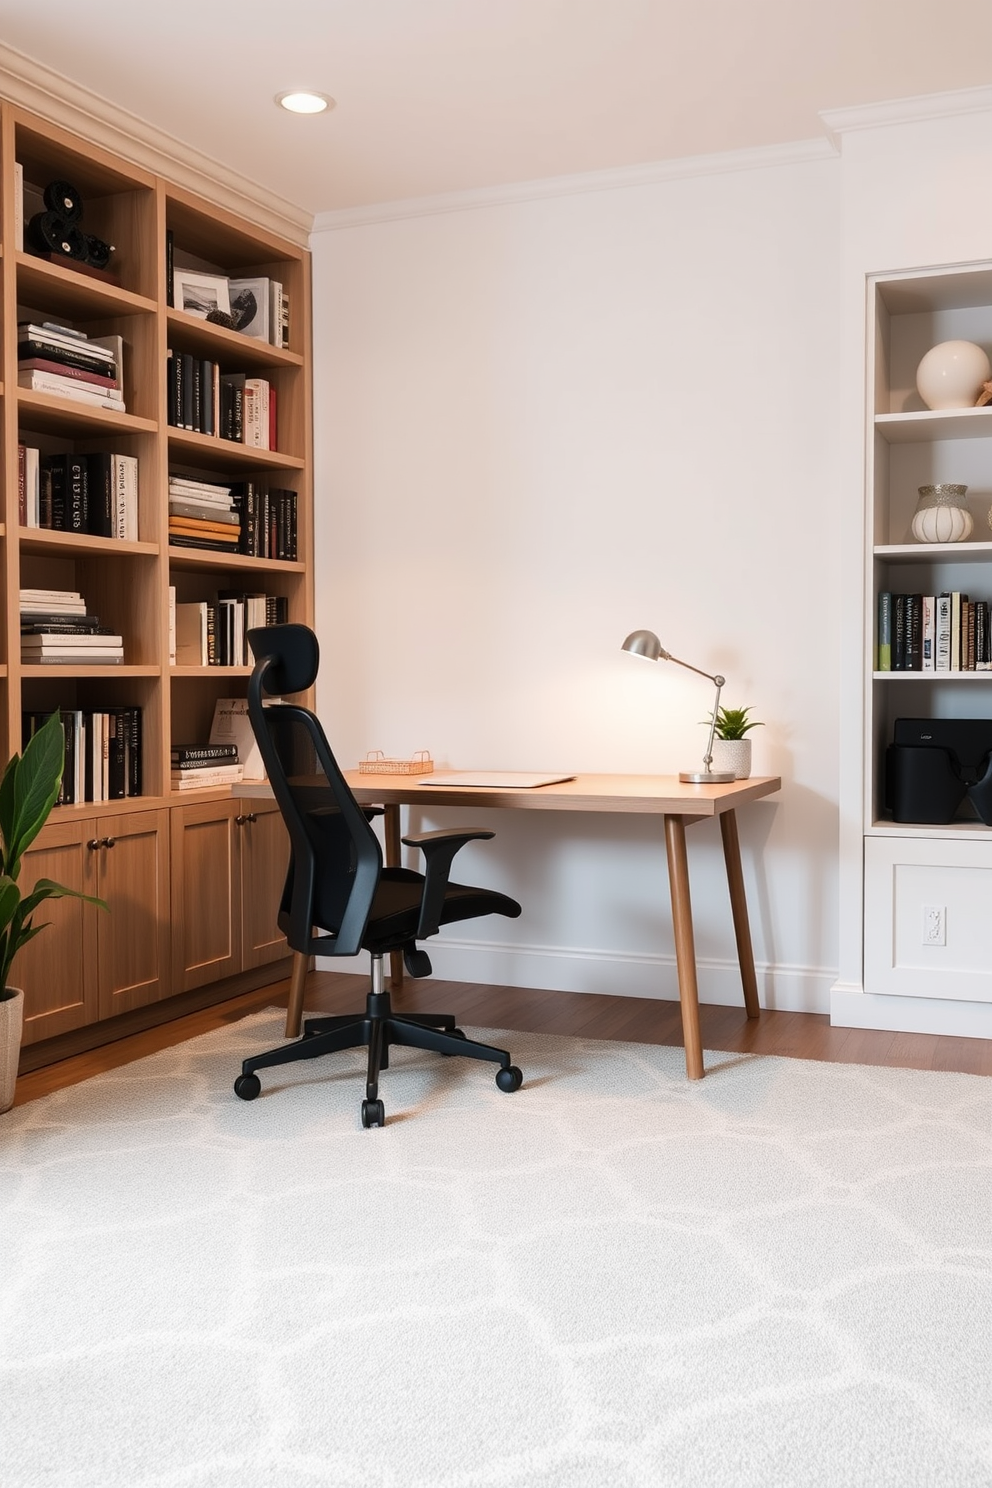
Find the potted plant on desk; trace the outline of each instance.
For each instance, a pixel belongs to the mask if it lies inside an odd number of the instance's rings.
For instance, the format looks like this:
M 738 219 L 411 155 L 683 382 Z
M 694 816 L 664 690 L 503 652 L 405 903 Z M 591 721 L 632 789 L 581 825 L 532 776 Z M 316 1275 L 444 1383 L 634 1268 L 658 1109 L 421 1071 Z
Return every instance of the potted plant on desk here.
M 0 781 L 0 1113 L 10 1109 L 13 1103 L 23 1026 L 23 990 L 11 985 L 12 964 L 19 950 L 45 927 L 34 923 L 34 913 L 44 900 L 70 896 L 107 908 L 105 902 L 45 878 L 38 879 L 28 894 L 22 894 L 18 881 L 23 855 L 45 824 L 58 798 L 64 766 L 64 734 L 58 713 L 54 713 L 30 739 L 22 754 L 13 754 Z
M 720 707 L 717 712 L 714 735 L 712 770 L 733 771 L 736 779 L 748 779 L 751 771 L 751 740 L 746 736 L 750 730 L 764 724 L 749 718 L 751 707 L 739 708 Z

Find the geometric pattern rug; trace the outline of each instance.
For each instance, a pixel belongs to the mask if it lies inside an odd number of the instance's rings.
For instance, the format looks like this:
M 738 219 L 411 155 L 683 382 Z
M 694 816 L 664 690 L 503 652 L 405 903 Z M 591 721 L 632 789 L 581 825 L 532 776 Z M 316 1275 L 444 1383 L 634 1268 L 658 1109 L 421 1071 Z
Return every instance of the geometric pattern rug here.
M 992 1488 L 992 1081 L 981 1077 L 708 1052 L 705 1080 L 687 1083 L 682 1049 L 485 1030 L 525 1072 L 519 1092 L 499 1092 L 493 1066 L 395 1049 L 380 1086 L 386 1127 L 360 1128 L 363 1058 L 358 1052 L 261 1072 L 262 1096 L 245 1104 L 231 1090 L 242 1058 L 281 1042 L 285 1014 L 271 1009 L 15 1109 L 0 1118 L 0 1480 L 6 1488 L 691 1488 Z

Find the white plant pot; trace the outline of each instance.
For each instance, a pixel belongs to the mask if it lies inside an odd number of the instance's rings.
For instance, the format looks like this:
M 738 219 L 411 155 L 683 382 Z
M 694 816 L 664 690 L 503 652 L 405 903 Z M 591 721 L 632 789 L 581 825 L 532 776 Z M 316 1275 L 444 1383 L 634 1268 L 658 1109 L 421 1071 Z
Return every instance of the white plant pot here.
M 749 779 L 751 768 L 751 739 L 744 738 L 730 740 L 714 739 L 712 747 L 712 770 L 723 772 L 733 772 L 736 779 Z
M 20 989 L 8 988 L 8 993 L 14 994 L 0 999 L 0 1114 L 7 1111 L 13 1106 L 22 1036 L 23 1018 L 23 993 Z

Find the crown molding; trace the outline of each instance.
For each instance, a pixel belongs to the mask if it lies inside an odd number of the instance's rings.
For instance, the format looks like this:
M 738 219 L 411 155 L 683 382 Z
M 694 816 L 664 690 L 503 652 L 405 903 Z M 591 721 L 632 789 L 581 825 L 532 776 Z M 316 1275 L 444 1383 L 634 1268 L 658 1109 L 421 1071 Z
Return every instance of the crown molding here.
M 973 88 L 923 95 L 854 107 L 820 111 L 819 116 L 828 137 L 839 149 L 844 133 L 899 126 L 992 111 L 992 87 L 982 86 Z
M 813 140 L 705 155 L 508 184 L 339 209 L 317 214 L 313 220 L 313 235 L 389 221 L 537 201 L 564 196 L 647 186 L 680 179 L 802 164 L 836 158 L 836 150 L 828 140 Z
M 11 103 L 115 153 L 134 164 L 257 224 L 303 248 L 308 246 L 312 215 L 275 195 L 181 141 L 38 62 L 0 42 L 0 94 Z

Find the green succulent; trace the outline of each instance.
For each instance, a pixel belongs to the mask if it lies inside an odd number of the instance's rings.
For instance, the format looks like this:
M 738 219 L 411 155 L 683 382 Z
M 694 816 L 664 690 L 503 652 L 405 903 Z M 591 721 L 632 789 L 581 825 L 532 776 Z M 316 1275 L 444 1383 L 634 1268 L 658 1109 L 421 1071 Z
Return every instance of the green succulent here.
M 29 894 L 22 895 L 18 882 L 23 854 L 38 835 L 58 797 L 64 766 L 64 733 L 58 713 L 53 713 L 30 739 L 21 756 L 15 753 L 5 768 L 0 785 L 0 1000 L 13 995 L 10 986 L 11 967 L 17 952 L 45 926 L 33 924 L 33 914 L 42 902 L 50 898 L 73 897 L 108 908 L 104 901 L 66 887 L 46 878 L 38 879 Z
M 749 719 L 750 707 L 740 708 L 732 708 L 720 707 L 716 713 L 715 737 L 724 740 L 741 740 L 751 728 L 764 725 L 759 721 Z M 712 719 L 712 713 L 706 721 L 708 724 Z

